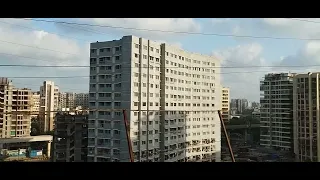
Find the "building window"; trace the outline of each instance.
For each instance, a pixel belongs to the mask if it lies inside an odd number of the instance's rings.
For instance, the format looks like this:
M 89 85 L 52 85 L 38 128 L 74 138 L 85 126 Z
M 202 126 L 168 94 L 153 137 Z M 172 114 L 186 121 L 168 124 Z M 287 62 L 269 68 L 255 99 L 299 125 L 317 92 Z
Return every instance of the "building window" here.
M 117 47 L 115 47 L 115 50 L 116 52 L 121 51 L 121 46 Z
M 115 65 L 115 69 L 121 69 L 121 65 Z

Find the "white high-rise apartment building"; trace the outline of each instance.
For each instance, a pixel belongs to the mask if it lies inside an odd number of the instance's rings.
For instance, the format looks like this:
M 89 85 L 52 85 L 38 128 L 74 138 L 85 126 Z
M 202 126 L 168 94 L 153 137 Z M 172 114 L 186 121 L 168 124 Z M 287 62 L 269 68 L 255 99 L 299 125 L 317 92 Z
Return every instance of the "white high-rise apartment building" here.
M 320 133 L 319 135 L 320 127 L 320 115 L 319 111 L 320 99 L 320 74 L 318 71 L 317 73 L 299 74 L 294 77 L 293 86 L 293 127 L 294 151 L 297 161 L 304 162 L 320 162 Z
M 221 92 L 219 68 L 205 68 L 215 66 L 219 67 L 219 61 L 212 57 L 188 52 L 171 46 L 132 36 L 125 36 L 121 39 L 112 41 L 92 43 L 90 49 L 90 57 L 89 124 L 88 161 L 129 161 L 129 153 L 121 109 L 126 109 L 127 116 L 130 124 L 130 135 L 133 147 L 135 161 L 155 162 L 160 161 L 172 162 L 183 161 L 220 161 L 220 122 L 217 110 L 221 110 Z
M 40 130 L 43 132 L 52 131 L 54 127 L 54 117 L 58 109 L 58 105 L 59 101 L 58 102 L 59 94 L 59 90 L 58 86 L 55 86 L 54 82 L 50 81 L 44 81 L 42 86 L 40 88 L 40 107 L 39 111 L 40 125 Z

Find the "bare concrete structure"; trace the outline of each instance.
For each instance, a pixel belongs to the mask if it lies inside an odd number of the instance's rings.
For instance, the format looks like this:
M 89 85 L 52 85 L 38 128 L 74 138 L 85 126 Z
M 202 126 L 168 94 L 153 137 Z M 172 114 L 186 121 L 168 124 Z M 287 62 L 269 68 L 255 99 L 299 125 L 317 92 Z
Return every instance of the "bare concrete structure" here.
M 297 161 L 304 162 L 320 162 L 320 116 L 319 112 L 320 100 L 320 72 L 315 73 L 299 74 L 294 77 L 293 86 L 293 116 L 294 122 L 293 126 L 294 138 L 294 151 Z
M 6 113 L 9 112 L 8 107 L 9 98 L 11 102 L 12 87 L 13 87 L 11 80 L 10 82 L 8 78 L 2 78 L 1 76 L 0 81 L 0 138 L 2 138 L 9 137 L 10 135 L 7 130 L 8 122 L 8 118 L 11 117 L 12 116 Z
M 293 103 L 293 77 L 296 75 L 292 73 L 281 73 L 275 74 L 271 73 L 265 75 L 264 80 L 260 82 L 260 89 L 262 93 L 260 100 L 261 105 L 260 112 L 260 121 L 261 125 L 260 140 L 260 145 L 270 147 L 293 151 L 293 119 L 292 115 Z
M 54 133 L 54 147 L 53 162 L 87 162 L 88 142 L 88 114 L 85 112 L 65 112 L 61 112 L 57 113 L 55 118 L 56 120 L 56 127 Z
M 2 138 L 19 137 L 30 136 L 31 128 L 31 113 L 30 113 L 32 105 L 32 94 L 31 90 L 26 88 L 20 89 L 13 87 L 12 83 L 6 78 L 1 78 L 0 81 L 0 134 Z

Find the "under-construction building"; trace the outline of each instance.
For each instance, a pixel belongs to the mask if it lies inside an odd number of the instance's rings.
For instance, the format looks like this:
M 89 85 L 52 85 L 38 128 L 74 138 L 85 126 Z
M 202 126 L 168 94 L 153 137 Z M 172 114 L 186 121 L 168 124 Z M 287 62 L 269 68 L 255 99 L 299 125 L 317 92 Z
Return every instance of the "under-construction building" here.
M 53 145 L 53 162 L 87 162 L 88 142 L 88 129 L 87 125 L 88 121 L 88 116 L 86 112 L 73 112 L 63 111 L 56 114 L 55 121 L 55 127 Z
M 277 74 L 271 73 L 265 75 L 264 80 L 260 82 L 261 97 L 260 100 L 261 105 L 260 112 L 260 120 L 261 125 L 260 140 L 260 145 L 265 146 L 277 148 L 287 150 L 293 150 L 293 119 L 292 115 L 293 103 L 293 78 L 296 74 L 288 73 L 279 73 Z
M 22 89 L 14 88 L 12 82 L 5 78 L 0 78 L 0 138 L 21 137 L 30 136 L 31 126 L 31 115 L 30 113 L 32 105 L 32 94 L 31 90 L 26 88 Z
M 294 122 L 293 126 L 294 132 L 294 151 L 297 161 L 304 162 L 320 162 L 320 133 L 319 135 L 320 127 L 320 116 L 319 112 L 320 98 L 320 74 L 318 71 L 317 73 L 299 74 L 294 77 L 293 88 L 293 116 Z

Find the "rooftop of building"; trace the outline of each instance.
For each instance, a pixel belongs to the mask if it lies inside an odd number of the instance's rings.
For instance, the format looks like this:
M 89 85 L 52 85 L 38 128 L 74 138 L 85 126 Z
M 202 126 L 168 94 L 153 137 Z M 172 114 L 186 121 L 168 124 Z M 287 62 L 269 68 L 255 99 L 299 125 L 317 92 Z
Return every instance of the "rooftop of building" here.
M 12 143 L 29 142 L 39 142 L 48 141 L 52 141 L 53 137 L 54 136 L 48 135 L 41 135 L 37 136 L 31 136 L 21 137 L 5 138 L 1 138 L 0 140 L 0 144 L 8 143 Z
M 163 44 L 165 44 L 171 48 L 178 50 L 184 53 L 191 54 L 189 55 L 194 55 L 203 56 L 209 58 L 213 58 L 220 61 L 220 59 L 219 59 L 215 56 L 211 55 L 198 53 L 194 52 L 190 52 L 183 49 L 177 46 L 164 42 L 159 42 L 152 40 L 150 40 L 156 43 Z M 99 43 L 104 43 L 114 41 L 118 41 L 123 39 L 124 38 L 132 37 L 133 38 L 142 38 L 147 40 L 147 38 L 139 37 L 132 35 L 128 35 L 124 36 L 119 39 L 107 41 L 97 41 L 90 44 Z
M 289 72 L 287 73 L 269 73 L 265 75 L 265 77 L 278 76 L 292 76 L 297 75 L 297 73 L 293 73 Z

